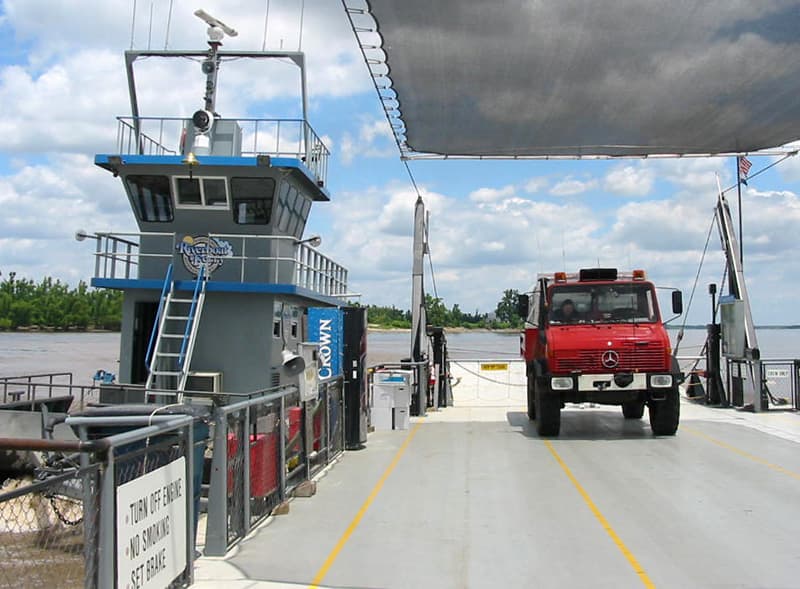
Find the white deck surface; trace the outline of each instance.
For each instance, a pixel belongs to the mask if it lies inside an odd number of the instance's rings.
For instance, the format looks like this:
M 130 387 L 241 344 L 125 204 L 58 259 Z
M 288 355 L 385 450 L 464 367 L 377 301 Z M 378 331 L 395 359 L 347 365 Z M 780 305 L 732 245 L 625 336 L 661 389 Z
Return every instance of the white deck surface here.
M 417 419 L 418 429 L 357 526 L 350 524 L 408 437 L 409 431 L 371 433 L 365 450 L 347 453 L 319 480 L 316 497 L 292 500 L 289 515 L 271 518 L 223 559 L 202 558 L 196 563 L 196 588 L 308 587 L 339 542 L 341 549 L 322 580 L 320 587 L 384 588 L 631 587 L 799 587 L 800 575 L 800 416 L 790 412 L 755 414 L 682 404 L 682 423 L 676 437 L 653 438 L 647 420 L 625 421 L 617 407 L 568 407 L 562 416 L 562 436 L 547 442 L 537 436 L 522 407 L 509 397 L 507 406 L 457 406 Z M 339 540 L 350 525 L 353 533 L 343 545 Z

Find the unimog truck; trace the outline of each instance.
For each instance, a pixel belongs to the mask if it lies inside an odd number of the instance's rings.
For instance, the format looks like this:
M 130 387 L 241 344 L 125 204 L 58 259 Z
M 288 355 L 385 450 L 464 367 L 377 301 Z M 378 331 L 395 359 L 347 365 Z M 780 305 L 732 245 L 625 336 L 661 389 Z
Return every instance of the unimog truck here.
M 655 435 L 674 435 L 678 427 L 680 408 L 678 387 L 682 378 L 677 362 L 672 356 L 669 338 L 659 310 L 655 286 L 647 280 L 643 270 L 624 272 L 608 268 L 592 268 L 573 273 L 559 272 L 539 275 L 532 291 L 519 297 L 519 312 L 527 320 L 521 336 L 521 353 L 526 361 L 528 417 L 535 422 L 539 436 L 557 436 L 560 430 L 561 410 L 566 403 L 591 403 L 621 406 L 625 419 L 641 419 L 647 406 L 652 430 Z M 677 315 L 683 312 L 681 291 L 672 290 L 672 312 Z

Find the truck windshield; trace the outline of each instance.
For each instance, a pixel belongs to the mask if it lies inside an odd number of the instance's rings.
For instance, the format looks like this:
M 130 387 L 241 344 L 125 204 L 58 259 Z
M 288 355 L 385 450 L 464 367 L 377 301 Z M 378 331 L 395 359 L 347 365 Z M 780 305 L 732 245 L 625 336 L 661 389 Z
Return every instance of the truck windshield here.
M 652 289 L 648 284 L 624 284 L 580 285 L 569 285 L 554 287 L 552 291 L 550 309 L 548 315 L 549 321 L 554 324 L 587 323 L 645 323 L 658 321 L 658 312 Z

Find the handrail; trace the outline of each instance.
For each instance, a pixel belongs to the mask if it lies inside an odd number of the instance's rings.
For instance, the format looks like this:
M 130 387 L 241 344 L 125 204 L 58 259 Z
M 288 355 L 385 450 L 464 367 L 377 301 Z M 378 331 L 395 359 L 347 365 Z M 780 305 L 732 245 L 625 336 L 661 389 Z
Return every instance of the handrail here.
M 160 325 L 160 320 L 164 305 L 167 290 L 171 283 L 173 269 L 173 265 L 171 262 L 168 267 L 159 302 L 159 305 L 150 338 L 145 360 L 145 364 L 149 369 L 153 346 L 155 341 L 156 333 Z
M 224 261 L 229 262 L 239 269 L 240 281 L 244 282 L 246 273 L 256 282 L 277 282 L 278 272 L 287 272 L 290 268 L 294 274 L 290 277 L 284 275 L 288 283 L 330 296 L 341 296 L 347 293 L 348 270 L 328 256 L 293 236 L 219 233 L 208 233 L 209 238 L 230 240 L 240 255 L 224 256 Z M 166 267 L 174 258 L 174 254 L 164 245 L 158 250 L 151 244 L 146 252 L 141 252 L 141 245 L 133 251 L 110 253 L 99 246 L 96 253 L 95 277 L 105 279 L 136 278 L 135 265 L 145 260 L 153 261 L 153 265 Z M 176 234 L 167 232 L 113 233 L 97 232 L 98 243 L 115 240 L 120 241 L 119 236 L 153 236 L 175 240 Z M 267 244 L 276 255 L 245 255 L 245 250 L 250 251 L 250 243 Z M 268 272 L 263 265 L 250 265 L 264 262 L 273 263 Z M 245 268 L 252 268 L 257 273 L 253 276 L 250 269 L 245 273 Z M 102 261 L 112 260 L 111 264 Z
M 190 332 L 194 324 L 196 307 L 201 284 L 205 279 L 204 275 L 205 265 L 201 265 L 196 280 L 192 299 L 180 352 L 178 360 L 178 366 L 183 369 L 183 363 L 185 358 L 185 354 Z

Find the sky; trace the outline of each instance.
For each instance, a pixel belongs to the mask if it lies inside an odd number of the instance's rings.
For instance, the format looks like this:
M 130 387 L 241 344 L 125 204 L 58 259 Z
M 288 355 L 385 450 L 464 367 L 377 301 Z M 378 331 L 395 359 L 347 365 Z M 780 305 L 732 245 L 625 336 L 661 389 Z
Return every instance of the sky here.
M 0 0 L 0 271 L 4 280 L 11 271 L 27 278 L 57 277 L 74 285 L 93 276 L 92 242 L 75 242 L 75 231 L 136 231 L 136 225 L 118 178 L 93 165 L 94 154 L 112 152 L 116 141 L 116 116 L 130 114 L 122 53 L 129 48 L 204 49 L 205 25 L 191 14 L 199 6 L 238 30 L 240 36 L 225 41 L 224 50 L 301 49 L 308 55 L 309 121 L 331 150 L 327 184 L 332 201 L 314 204 L 305 235 L 321 234 L 321 251 L 349 269 L 349 287 L 366 304 L 410 306 L 413 207 L 417 196 L 402 161 L 340 1 L 306 0 L 302 21 L 299 0 L 204 0 L 202 5 L 184 0 Z M 710 321 L 709 282 L 721 282 L 724 264 L 718 232 L 712 224 L 718 174 L 724 188 L 736 183 L 734 158 L 685 158 L 667 160 L 559 161 L 412 161 L 408 164 L 430 212 L 430 247 L 433 272 L 426 277 L 426 289 L 465 311 L 492 312 L 505 289 L 528 290 L 538 273 L 596 266 L 645 269 L 656 285 L 682 289 L 686 306 L 699 271 L 695 297 L 685 319 L 691 324 Z M 752 180 L 742 191 L 745 270 L 756 324 L 800 324 L 800 276 L 800 157 L 789 159 Z M 226 117 L 298 116 L 297 71 L 283 62 L 257 73 L 237 63 L 222 67 L 217 110 Z M 188 116 L 201 105 L 205 81 L 196 62 L 167 66 L 146 62 L 136 74 L 147 89 L 140 94 L 144 115 Z M 771 164 L 776 157 L 753 157 L 752 174 Z M 736 190 L 728 193 L 736 219 Z M 669 292 L 665 290 L 662 305 L 667 315 Z M 270 5 L 265 37 L 265 6 Z M 708 251 L 700 265 L 709 232 Z

